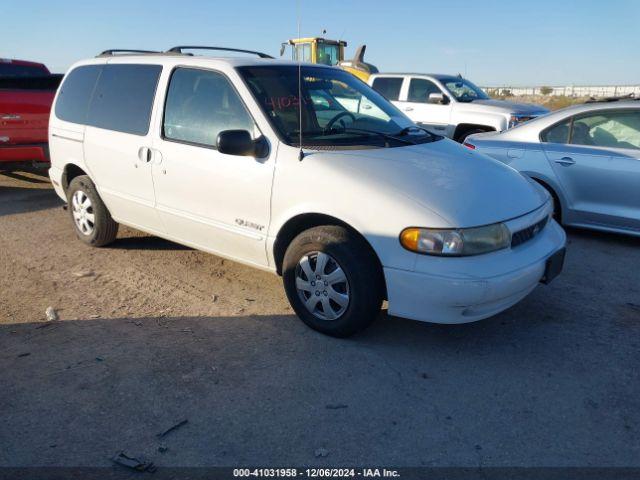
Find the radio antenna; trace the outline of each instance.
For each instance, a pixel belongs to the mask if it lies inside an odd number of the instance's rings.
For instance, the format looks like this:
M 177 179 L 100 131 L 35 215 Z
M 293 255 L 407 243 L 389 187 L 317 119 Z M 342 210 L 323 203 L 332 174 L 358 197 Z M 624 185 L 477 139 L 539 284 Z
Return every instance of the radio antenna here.
M 298 96 L 299 118 L 299 153 L 298 157 L 301 162 L 304 158 L 303 143 L 302 120 L 302 89 L 301 66 L 301 52 L 305 49 L 297 49 L 295 45 L 296 50 L 298 63 Z M 297 38 L 300 39 L 301 9 L 301 0 L 297 0 Z

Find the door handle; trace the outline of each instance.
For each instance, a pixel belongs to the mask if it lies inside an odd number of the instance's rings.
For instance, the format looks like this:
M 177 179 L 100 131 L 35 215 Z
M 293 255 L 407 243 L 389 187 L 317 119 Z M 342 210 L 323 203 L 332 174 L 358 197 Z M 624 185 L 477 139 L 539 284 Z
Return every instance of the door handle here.
M 406 107 L 405 106 L 404 111 L 412 111 L 414 110 L 413 107 Z
M 575 164 L 575 160 L 574 160 L 570 157 L 566 156 L 559 159 L 555 160 L 555 162 L 561 165 L 565 166 L 569 166 Z
M 138 157 L 141 161 L 145 163 L 149 163 L 152 159 L 152 152 L 150 148 L 146 147 L 140 147 L 138 151 Z

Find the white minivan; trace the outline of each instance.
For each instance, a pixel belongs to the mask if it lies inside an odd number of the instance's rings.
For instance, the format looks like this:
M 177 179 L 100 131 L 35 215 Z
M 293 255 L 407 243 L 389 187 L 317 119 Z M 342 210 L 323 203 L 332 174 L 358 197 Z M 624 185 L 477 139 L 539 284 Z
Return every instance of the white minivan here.
M 112 50 L 72 66 L 57 93 L 49 123 L 50 177 L 58 195 L 66 201 L 77 237 L 89 245 L 102 246 L 115 241 L 118 223 L 281 275 L 289 301 L 300 318 L 312 328 L 333 336 L 346 336 L 361 330 L 376 317 L 385 299 L 391 315 L 439 323 L 462 323 L 483 319 L 508 308 L 529 294 L 541 282 L 547 283 L 562 270 L 566 234 L 552 218 L 553 203 L 546 191 L 508 166 L 421 129 L 375 91 L 349 73 L 332 67 L 271 60 L 264 54 L 234 58 L 194 56 L 177 47 L 165 53 L 122 54 Z

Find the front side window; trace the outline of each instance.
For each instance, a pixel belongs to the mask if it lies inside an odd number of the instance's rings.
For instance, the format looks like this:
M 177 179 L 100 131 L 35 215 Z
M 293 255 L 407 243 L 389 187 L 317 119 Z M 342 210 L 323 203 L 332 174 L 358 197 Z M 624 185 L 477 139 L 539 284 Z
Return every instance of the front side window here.
M 450 93 L 460 102 L 472 102 L 475 100 L 485 100 L 490 98 L 488 96 L 484 91 L 468 80 L 458 77 L 451 77 L 449 78 L 439 79 Z
M 640 110 L 619 111 L 599 112 L 574 118 L 570 143 L 577 145 L 627 149 L 640 149 Z
M 135 64 L 107 64 L 103 68 L 94 91 L 87 117 L 87 123 L 92 126 L 105 129 L 138 135 L 147 135 L 149 128 L 150 118 L 158 80 L 162 69 L 161 65 Z
M 252 66 L 237 68 L 264 112 L 285 143 L 296 146 L 300 144 L 300 124 L 302 128 L 303 145 L 313 146 L 330 145 L 378 145 L 389 141 L 388 135 L 402 134 L 414 124 L 396 108 L 375 91 L 352 75 L 339 69 L 302 66 L 299 85 L 298 66 Z M 435 139 L 431 134 L 420 132 L 409 136 L 418 143 Z M 299 86 L 302 96 L 298 97 Z
M 212 71 L 189 68 L 177 68 L 172 74 L 167 94 L 163 124 L 163 135 L 167 139 L 207 146 L 215 148 L 218 134 L 224 130 L 249 130 L 252 134 L 256 131 L 254 122 L 231 83 L 224 75 Z
M 412 78 L 409 85 L 409 89 L 408 94 L 407 101 L 412 102 L 427 103 L 428 98 L 431 93 L 442 93 L 440 89 L 432 82 L 428 80 L 424 79 L 416 78 Z

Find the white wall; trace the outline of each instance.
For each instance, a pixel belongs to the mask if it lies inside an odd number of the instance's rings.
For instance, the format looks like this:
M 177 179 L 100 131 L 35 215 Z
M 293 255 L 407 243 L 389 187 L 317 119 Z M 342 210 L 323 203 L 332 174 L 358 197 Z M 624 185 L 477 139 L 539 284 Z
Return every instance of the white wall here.
M 638 85 L 615 85 L 593 86 L 561 86 L 549 87 L 554 90 L 550 95 L 559 96 L 566 96 L 581 97 L 585 96 L 598 97 L 621 96 L 632 94 L 640 98 L 640 84 Z M 534 87 L 511 87 L 507 86 L 499 87 L 493 87 L 483 87 L 484 90 L 491 94 L 499 95 L 503 92 L 508 90 L 514 95 L 518 96 L 523 95 L 541 95 L 540 86 Z

